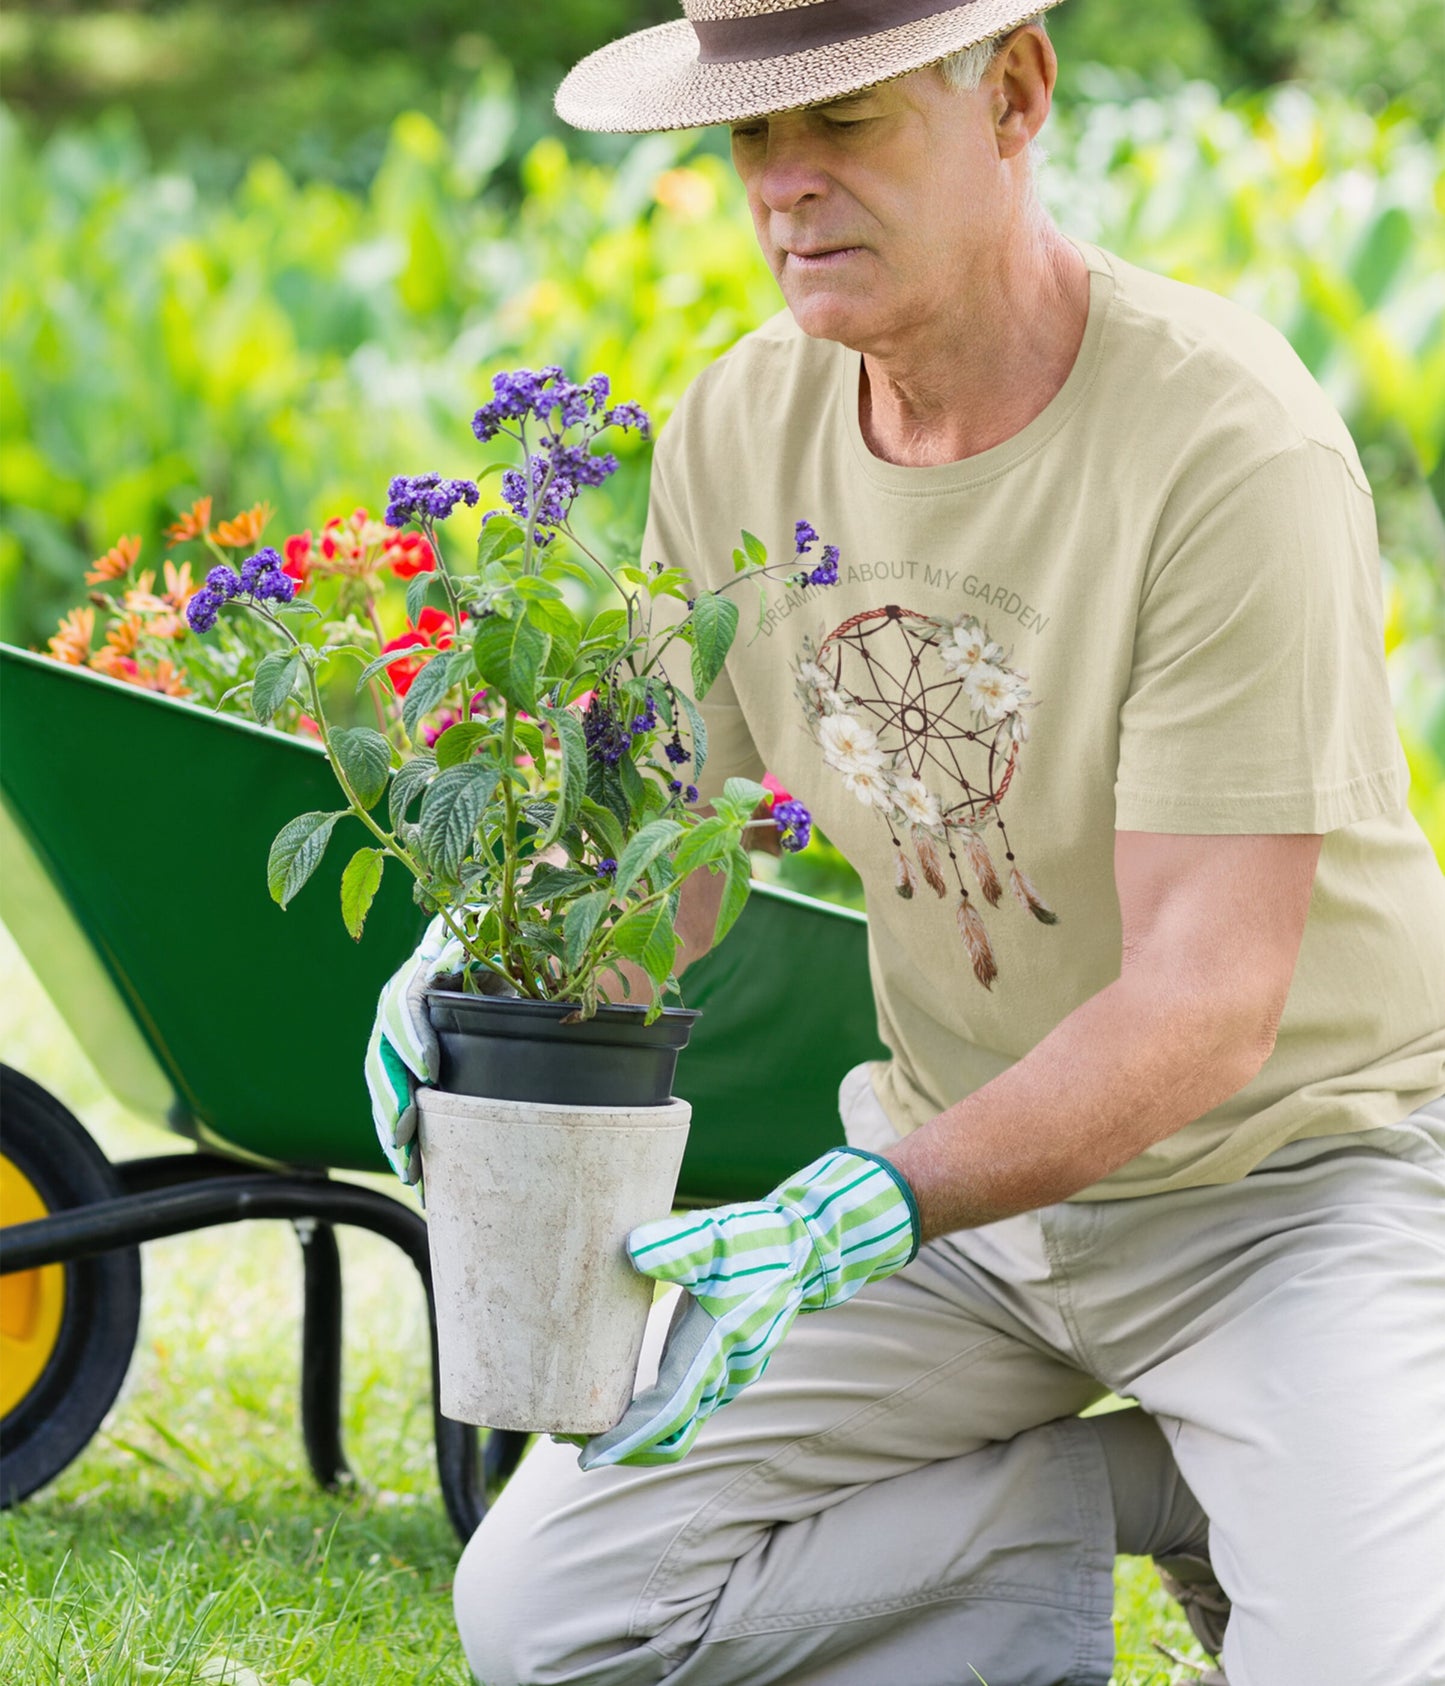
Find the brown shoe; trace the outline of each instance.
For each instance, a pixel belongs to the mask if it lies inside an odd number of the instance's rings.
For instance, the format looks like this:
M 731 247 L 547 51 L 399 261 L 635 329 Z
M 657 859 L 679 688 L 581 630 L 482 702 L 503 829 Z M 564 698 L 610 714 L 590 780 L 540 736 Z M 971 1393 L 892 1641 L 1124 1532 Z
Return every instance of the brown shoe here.
M 1208 1557 L 1192 1554 L 1181 1554 L 1154 1561 L 1165 1590 L 1181 1605 L 1191 1628 L 1204 1650 L 1217 1661 L 1220 1654 L 1231 1607 L 1229 1599 L 1218 1582 Z

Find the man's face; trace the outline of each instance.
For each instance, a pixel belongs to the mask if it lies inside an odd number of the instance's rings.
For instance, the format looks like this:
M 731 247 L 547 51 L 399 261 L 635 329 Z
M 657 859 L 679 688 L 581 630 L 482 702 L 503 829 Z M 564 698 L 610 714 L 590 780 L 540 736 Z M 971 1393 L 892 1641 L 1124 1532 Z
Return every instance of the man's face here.
M 740 122 L 732 127 L 732 158 L 746 189 L 759 243 L 797 323 L 806 333 L 868 351 L 884 351 L 920 323 L 937 319 L 942 301 L 958 299 L 960 281 L 1004 234 L 1013 194 L 995 119 L 1007 104 L 1000 91 L 1000 64 L 977 91 L 962 93 L 949 87 L 933 66 L 838 101 Z M 1019 150 L 1012 136 L 1006 148 L 1011 157 Z M 1018 143 L 1029 137 L 1018 124 Z

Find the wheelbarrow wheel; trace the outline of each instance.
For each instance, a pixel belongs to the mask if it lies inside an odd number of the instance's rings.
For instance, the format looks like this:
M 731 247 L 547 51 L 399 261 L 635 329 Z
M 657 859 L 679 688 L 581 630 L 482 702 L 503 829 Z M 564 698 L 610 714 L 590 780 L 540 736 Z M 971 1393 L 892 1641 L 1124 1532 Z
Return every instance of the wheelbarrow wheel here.
M 86 1447 L 121 1389 L 135 1347 L 141 1299 L 140 1248 L 132 1246 L 89 1258 L 0 1276 L 0 1509 L 20 1502 L 61 1472 Z M 19 1072 L 0 1065 L 0 1227 L 37 1219 L 55 1211 L 115 1198 L 124 1192 L 114 1169 L 80 1122 L 53 1095 Z

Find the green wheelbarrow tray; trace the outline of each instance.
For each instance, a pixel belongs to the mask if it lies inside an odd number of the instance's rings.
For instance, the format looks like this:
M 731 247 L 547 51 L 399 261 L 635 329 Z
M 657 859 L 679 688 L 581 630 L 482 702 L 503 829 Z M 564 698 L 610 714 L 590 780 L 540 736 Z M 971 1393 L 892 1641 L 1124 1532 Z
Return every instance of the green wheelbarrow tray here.
M 339 792 L 320 745 L 0 644 L 0 709 L 9 725 L 0 770 L 0 916 L 104 1082 L 133 1110 L 220 1152 L 296 1167 L 384 1171 L 361 1071 L 379 989 L 415 946 L 425 923 L 404 873 L 384 878 L 359 944 L 347 935 L 339 910 L 342 865 L 369 836 L 354 817 L 341 821 L 323 864 L 284 912 L 269 898 L 264 869 L 272 837 L 299 812 L 338 808 Z M 684 973 L 684 1003 L 703 1011 L 679 1060 L 676 1087 L 694 1110 L 678 1198 L 688 1205 L 756 1197 L 841 1138 L 836 1092 L 843 1073 L 860 1060 L 887 1056 L 877 1034 L 863 915 L 770 886 L 758 884 L 728 938 Z

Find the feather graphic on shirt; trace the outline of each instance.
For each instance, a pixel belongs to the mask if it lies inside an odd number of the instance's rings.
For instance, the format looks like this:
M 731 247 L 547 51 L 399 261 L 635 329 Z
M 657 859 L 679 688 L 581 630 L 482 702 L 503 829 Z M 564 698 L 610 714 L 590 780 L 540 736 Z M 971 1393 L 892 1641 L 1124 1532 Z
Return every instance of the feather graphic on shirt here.
M 1011 867 L 1009 876 L 1011 888 L 1016 898 L 1042 923 L 1050 925 L 1058 923 L 1058 915 L 1045 904 L 1029 879 L 1016 864 Z
M 1001 900 L 1002 888 L 993 861 L 979 831 L 969 827 L 965 834 L 965 849 L 968 862 L 978 881 L 982 894 L 991 906 L 997 906 Z
M 956 909 L 956 917 L 960 933 L 970 957 L 975 975 L 987 989 L 998 974 L 993 951 L 982 918 L 965 890 Z
M 900 848 L 895 853 L 895 888 L 899 896 L 905 899 L 912 899 L 915 889 L 912 867 Z
M 947 895 L 947 885 L 942 872 L 942 862 L 936 845 L 926 830 L 920 827 L 913 827 L 912 834 L 915 850 L 925 880 L 941 899 Z

